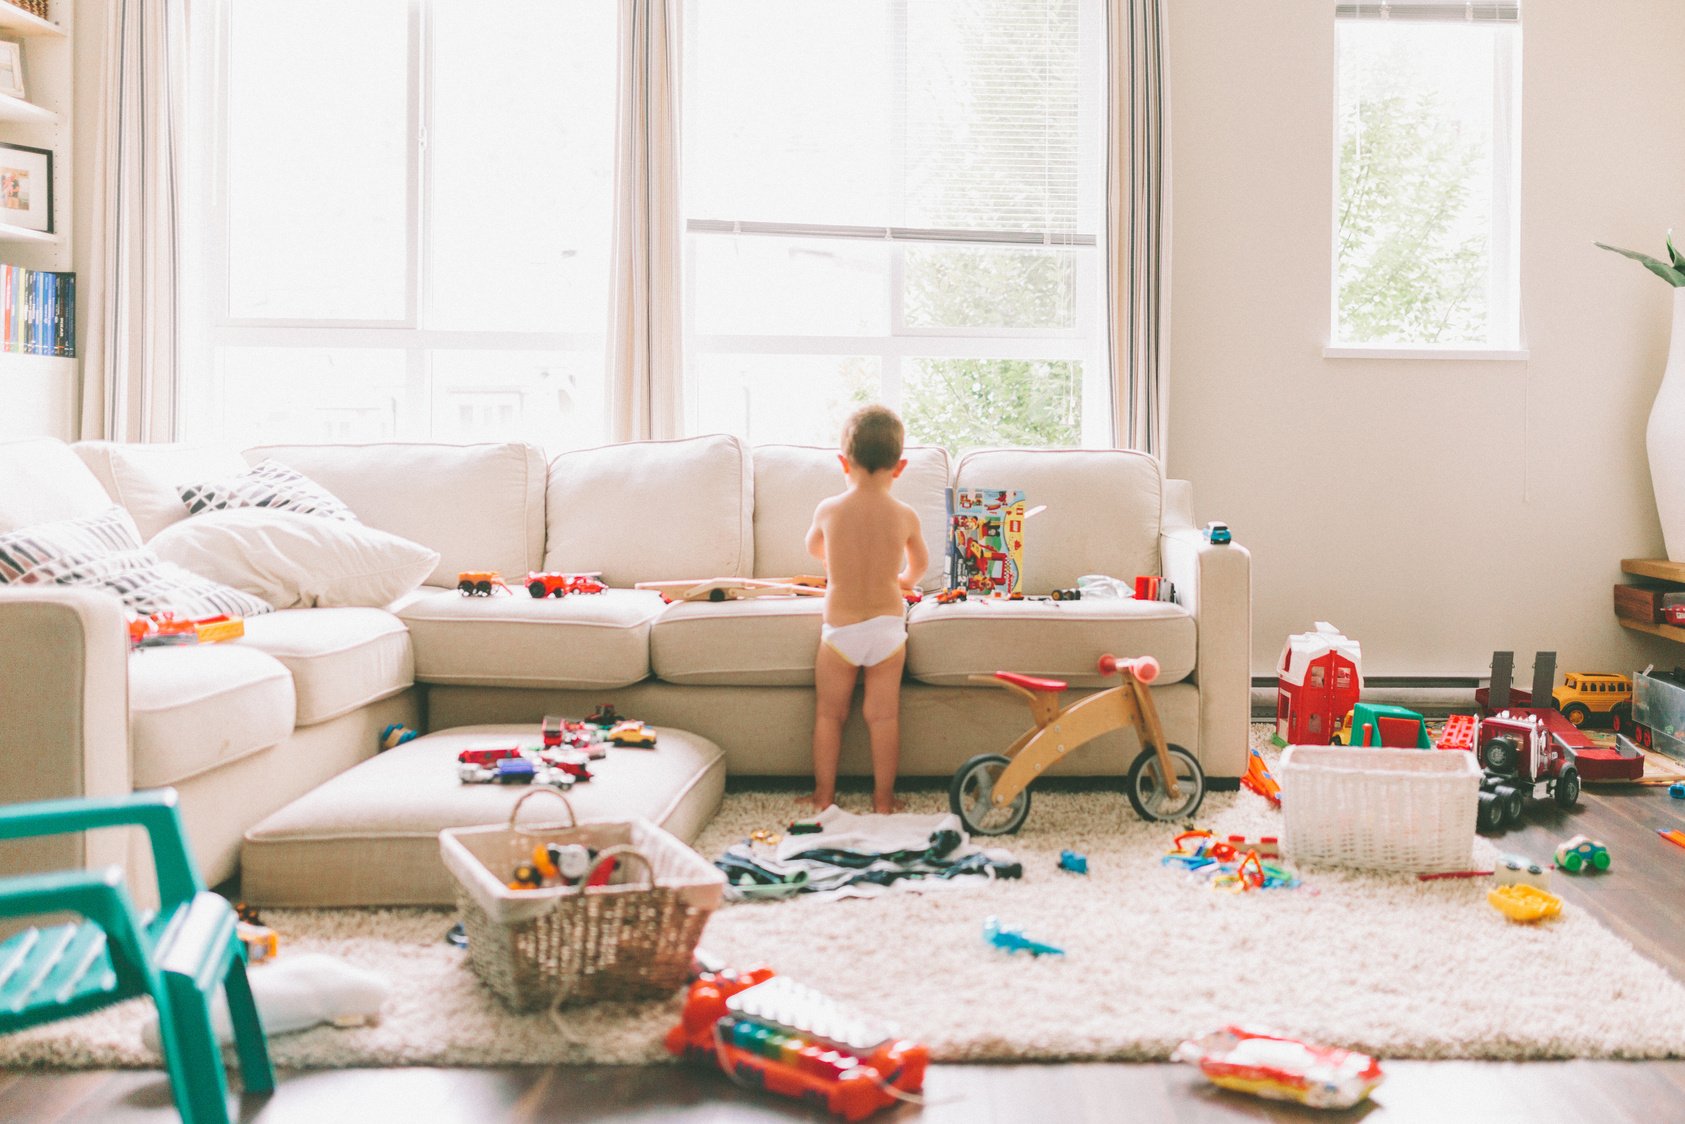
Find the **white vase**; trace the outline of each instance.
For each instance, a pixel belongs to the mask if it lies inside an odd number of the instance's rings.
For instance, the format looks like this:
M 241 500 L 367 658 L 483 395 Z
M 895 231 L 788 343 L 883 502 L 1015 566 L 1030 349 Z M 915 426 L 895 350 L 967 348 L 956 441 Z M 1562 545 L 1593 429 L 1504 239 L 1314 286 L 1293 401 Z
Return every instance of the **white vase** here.
M 1674 311 L 1669 358 L 1650 414 L 1646 436 L 1653 488 L 1668 560 L 1685 563 L 1685 287 L 1674 288 Z

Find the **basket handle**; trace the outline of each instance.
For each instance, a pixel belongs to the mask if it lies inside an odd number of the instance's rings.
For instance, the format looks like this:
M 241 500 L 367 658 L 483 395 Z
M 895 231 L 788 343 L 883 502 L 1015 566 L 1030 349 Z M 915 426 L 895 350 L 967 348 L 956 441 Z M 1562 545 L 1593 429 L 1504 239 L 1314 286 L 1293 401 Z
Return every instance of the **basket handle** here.
M 511 810 L 509 820 L 509 829 L 517 834 L 530 835 L 542 834 L 543 830 L 559 827 L 577 827 L 579 823 L 577 816 L 571 804 L 559 790 L 547 787 L 535 788 L 521 796 Z M 525 827 L 517 826 L 517 818 L 519 809 L 528 799 L 546 792 L 561 800 L 567 810 L 570 822 L 566 824 L 548 824 Z
M 640 851 L 629 844 L 619 844 L 602 849 L 598 854 L 590 869 L 580 884 L 582 892 L 590 888 L 590 881 L 604 863 L 622 856 L 636 859 L 643 864 L 647 876 L 649 888 L 653 888 L 655 883 L 655 875 L 652 862 Z

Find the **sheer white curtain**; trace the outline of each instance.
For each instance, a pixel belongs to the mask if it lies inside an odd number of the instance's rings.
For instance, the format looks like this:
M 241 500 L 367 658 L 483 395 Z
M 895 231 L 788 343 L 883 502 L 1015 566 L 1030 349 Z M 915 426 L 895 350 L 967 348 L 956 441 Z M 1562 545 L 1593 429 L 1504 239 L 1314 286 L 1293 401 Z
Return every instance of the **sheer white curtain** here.
M 620 12 L 614 215 L 608 372 L 611 426 L 615 440 L 677 437 L 683 430 L 680 205 L 679 193 L 681 0 L 621 0 Z
M 97 107 L 96 152 L 91 178 L 92 208 L 90 271 L 82 286 L 87 332 L 83 367 L 82 438 L 122 441 L 170 441 L 175 435 L 178 342 L 179 240 L 178 156 L 185 55 L 183 0 L 108 0 L 103 21 L 92 19 L 78 33 L 100 36 L 101 97 Z
M 1115 440 L 1119 446 L 1165 457 L 1166 376 L 1168 369 L 1170 194 L 1166 0 L 1107 0 L 1108 95 L 1107 134 L 1107 206 L 1108 346 L 1112 380 Z

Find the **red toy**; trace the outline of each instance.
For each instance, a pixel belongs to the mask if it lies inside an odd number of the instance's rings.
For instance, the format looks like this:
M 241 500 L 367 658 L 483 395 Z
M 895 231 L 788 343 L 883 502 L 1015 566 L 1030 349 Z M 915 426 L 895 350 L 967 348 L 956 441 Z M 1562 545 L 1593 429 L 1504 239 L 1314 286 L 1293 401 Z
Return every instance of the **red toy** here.
M 599 580 L 600 570 L 584 573 L 544 572 L 528 572 L 524 583 L 530 595 L 534 598 L 554 597 L 559 598 L 569 594 L 596 594 L 604 592 L 607 587 Z
M 1434 747 L 1440 750 L 1464 750 L 1471 751 L 1475 750 L 1478 721 L 1474 715 L 1452 714 L 1447 719 L 1446 723 Z
M 1313 632 L 1289 635 L 1278 662 L 1278 713 L 1273 741 L 1278 745 L 1328 745 L 1343 716 L 1357 704 L 1363 687 L 1360 644 L 1346 637 L 1328 622 L 1317 622 Z
M 1259 751 L 1255 749 L 1249 749 L 1248 771 L 1240 778 L 1240 783 L 1249 790 L 1265 798 L 1275 805 L 1280 806 L 1280 786 L 1268 769 Z
M 173 612 L 163 611 L 144 617 L 133 618 L 128 625 L 131 645 L 136 648 L 217 642 L 239 638 L 244 635 L 243 618 L 219 615 L 198 619 L 178 619 Z
M 1485 773 L 1479 796 L 1477 829 L 1486 834 L 1520 823 L 1527 796 L 1553 798 L 1560 808 L 1571 808 L 1577 803 L 1582 783 L 1569 746 L 1536 714 L 1504 711 L 1480 723 L 1478 759 Z
M 1378 1062 L 1368 1055 L 1243 1026 L 1228 1026 L 1205 1036 L 1183 1042 L 1171 1055 L 1171 1061 L 1196 1063 L 1206 1077 L 1218 1086 L 1271 1099 L 1296 1101 L 1317 1108 L 1349 1108 L 1368 1096 L 1384 1078 Z
M 664 1042 L 672 1054 L 712 1061 L 737 1082 L 816 1104 L 853 1123 L 904 1100 L 916 1099 L 928 1061 L 927 1049 L 860 1020 L 822 994 L 763 968 L 743 973 L 705 971 L 690 988 L 680 1023 L 669 1031 Z
M 458 756 L 459 764 L 469 764 L 484 767 L 493 767 L 499 761 L 522 756 L 520 749 L 514 746 L 472 748 L 461 751 Z

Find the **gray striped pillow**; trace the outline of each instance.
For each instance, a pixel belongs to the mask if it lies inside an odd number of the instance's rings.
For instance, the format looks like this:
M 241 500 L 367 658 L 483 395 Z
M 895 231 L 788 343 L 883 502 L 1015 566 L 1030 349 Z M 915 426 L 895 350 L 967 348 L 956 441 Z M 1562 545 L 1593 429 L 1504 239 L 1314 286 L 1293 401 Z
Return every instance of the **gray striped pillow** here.
M 103 588 L 117 595 L 131 612 L 144 615 L 166 610 L 180 617 L 195 619 L 222 614 L 245 617 L 271 612 L 273 607 L 259 599 L 160 559 L 154 552 L 142 546 L 136 526 L 126 511 L 116 505 L 95 516 L 30 526 L 0 536 L 0 584 L 58 584 Z
M 355 523 L 358 519 L 340 500 L 318 484 L 290 467 L 273 460 L 264 460 L 246 472 L 223 480 L 182 486 L 178 489 L 190 515 L 213 510 L 258 507 L 316 515 Z

